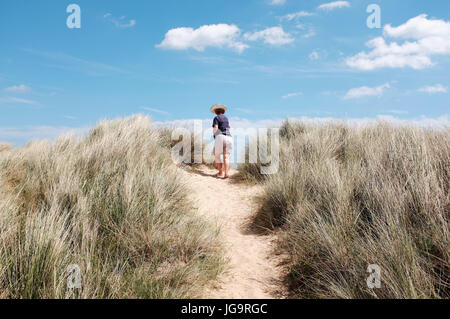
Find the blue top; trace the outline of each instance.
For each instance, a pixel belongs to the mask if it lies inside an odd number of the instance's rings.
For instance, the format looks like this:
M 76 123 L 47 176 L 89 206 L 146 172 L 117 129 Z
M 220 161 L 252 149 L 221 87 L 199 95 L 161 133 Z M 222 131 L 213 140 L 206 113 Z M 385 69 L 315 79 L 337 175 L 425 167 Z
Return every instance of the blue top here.
M 222 114 L 215 117 L 213 123 L 213 127 L 217 125 L 219 130 L 215 133 L 216 136 L 220 134 L 224 135 L 231 136 L 230 131 L 230 126 L 228 118 L 224 115 Z

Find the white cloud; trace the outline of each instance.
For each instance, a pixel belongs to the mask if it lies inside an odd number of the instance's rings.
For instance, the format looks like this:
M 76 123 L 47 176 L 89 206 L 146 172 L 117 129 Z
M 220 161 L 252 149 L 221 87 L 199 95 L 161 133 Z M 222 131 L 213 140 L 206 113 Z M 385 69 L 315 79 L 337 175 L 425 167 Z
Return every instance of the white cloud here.
M 419 127 L 435 129 L 450 129 L 450 119 L 448 115 L 444 115 L 436 118 L 431 118 L 423 116 L 415 118 L 405 119 L 399 119 L 395 117 L 386 115 L 380 115 L 375 118 L 344 118 L 322 117 L 311 117 L 289 118 L 289 120 L 296 121 L 300 121 L 314 125 L 325 125 L 329 123 L 344 123 L 353 126 L 360 126 L 381 121 L 385 121 L 394 125 L 414 125 Z M 90 127 L 66 127 L 62 126 L 58 127 L 54 126 L 8 126 L 0 126 L 0 141 L 10 142 L 19 146 L 25 144 L 31 140 L 37 140 L 48 139 L 53 140 L 63 135 L 70 135 L 81 136 L 89 132 Z M 280 127 L 285 118 L 258 120 L 235 117 L 230 117 L 230 121 L 232 126 L 232 131 L 238 129 Z M 182 120 L 159 122 L 153 121 L 154 127 L 180 127 L 193 128 L 194 119 L 184 119 Z M 202 128 L 209 133 L 211 129 L 211 119 L 202 119 Z
M 292 121 L 301 121 L 307 124 L 316 125 L 326 125 L 330 123 L 341 123 L 356 127 L 376 123 L 381 121 L 400 126 L 405 125 L 409 126 L 413 125 L 418 127 L 436 129 L 450 129 L 450 119 L 448 115 L 444 115 L 436 118 L 431 118 L 423 116 L 406 119 L 400 119 L 390 115 L 378 115 L 377 117 L 371 118 L 346 118 L 324 117 L 308 117 L 288 118 Z M 258 120 L 235 117 L 229 117 L 232 128 L 232 133 L 238 129 L 257 128 L 261 128 L 280 127 L 285 120 L 283 118 L 263 120 Z M 156 127 L 184 127 L 192 130 L 195 119 L 187 119 L 186 120 L 182 120 L 159 122 L 153 122 Z M 203 130 L 209 132 L 211 128 L 211 119 L 201 119 Z
M 14 97 L 10 97 L 9 100 L 12 102 L 26 104 L 37 104 L 37 102 L 31 100 L 19 98 Z
M 16 104 L 23 104 L 34 105 L 38 104 L 38 103 L 32 100 L 25 99 L 14 97 L 9 97 L 7 98 L 0 98 L 0 104 L 7 104 L 11 103 Z
M 14 86 L 13 86 L 5 88 L 4 91 L 9 92 L 19 93 L 23 93 L 27 92 L 31 90 L 31 88 L 23 84 L 20 85 Z
M 347 1 L 336 1 L 334 2 L 326 3 L 319 6 L 318 9 L 329 11 L 332 10 L 339 8 L 350 7 L 350 3 Z
M 128 21 L 125 20 L 126 17 L 125 16 L 121 16 L 121 17 L 117 19 L 118 18 L 113 17 L 111 13 L 106 13 L 104 16 L 105 19 L 111 23 L 113 23 L 116 27 L 121 28 L 130 28 L 135 26 L 136 24 L 136 20 L 132 19 Z
M 296 27 L 298 29 L 307 31 L 306 32 L 306 33 L 302 35 L 303 36 L 301 37 L 306 39 L 312 37 L 316 35 L 316 32 L 313 26 L 309 25 L 297 24 Z
M 264 43 L 276 46 L 280 46 L 288 44 L 293 42 L 294 40 L 289 33 L 285 32 L 281 26 L 272 27 L 259 31 L 251 33 L 246 33 L 244 36 L 245 39 L 251 41 L 263 40 Z
M 325 125 L 331 123 L 341 123 L 355 127 L 358 127 L 381 122 L 386 122 L 393 125 L 400 126 L 411 126 L 411 125 L 427 129 L 450 129 L 450 119 L 448 115 L 444 115 L 436 118 L 433 118 L 422 116 L 414 118 L 402 119 L 389 115 L 379 115 L 374 118 L 345 118 L 323 117 L 311 117 L 289 118 L 289 120 L 296 121 L 301 121 L 308 124 L 317 125 Z M 274 124 L 276 124 L 276 120 L 273 120 Z M 271 126 L 279 126 L 280 124 Z
M 164 39 L 160 44 L 156 45 L 157 48 L 172 50 L 182 50 L 193 49 L 199 51 L 203 51 L 208 47 L 214 47 L 218 48 L 227 47 L 240 53 L 250 46 L 239 41 L 241 31 L 236 25 L 220 24 L 213 25 L 205 25 L 195 29 L 188 27 L 184 27 L 172 29 L 167 32 Z
M 19 126 L 15 127 L 11 126 L 3 127 L 0 126 L 0 141 L 10 142 L 19 146 L 23 145 L 32 140 L 39 140 L 48 139 L 53 140 L 61 136 L 74 135 L 79 136 L 85 134 L 90 130 L 87 127 L 73 128 L 61 126 L 60 127 L 52 126 Z
M 288 118 L 292 121 L 301 121 L 308 124 L 315 125 L 325 125 L 331 123 L 342 123 L 354 126 L 361 126 L 382 121 L 398 126 L 407 125 L 413 125 L 424 128 L 435 129 L 450 129 L 450 119 L 448 115 L 444 115 L 436 118 L 431 118 L 423 116 L 409 119 L 401 119 L 387 115 L 380 115 L 374 118 L 344 118 L 322 117 L 310 117 Z M 0 126 L 0 141 L 10 142 L 19 146 L 25 144 L 31 140 L 37 140 L 48 139 L 53 140 L 63 135 L 64 136 L 70 135 L 81 136 L 89 132 L 90 127 L 66 127 L 62 126 L 58 127 L 54 126 Z M 230 121 L 232 126 L 232 131 L 238 129 L 280 127 L 285 118 L 278 118 L 263 120 L 258 120 L 235 117 L 230 117 Z M 161 122 L 155 121 L 151 122 L 157 127 L 184 127 L 192 130 L 195 119 L 181 119 L 183 120 L 167 121 Z M 212 119 L 200 119 L 203 128 L 210 136 L 211 125 Z
M 148 107 L 143 106 L 143 107 L 140 108 L 143 110 L 145 110 L 151 112 L 160 114 L 165 115 L 170 115 L 170 113 L 159 109 Z
M 286 0 L 272 0 L 270 3 L 270 5 L 284 5 L 286 2 Z
M 395 38 L 412 39 L 420 40 L 425 38 L 434 37 L 443 37 L 447 38 L 450 34 L 450 22 L 442 20 L 438 20 L 428 19 L 426 14 L 422 14 L 418 16 L 409 20 L 404 24 L 397 27 L 393 27 L 389 24 L 384 27 L 383 33 L 387 36 Z
M 316 33 L 314 29 L 312 28 L 310 28 L 308 32 L 302 36 L 302 37 L 306 39 L 312 37 L 316 35 Z
M 286 20 L 291 21 L 295 19 L 297 19 L 303 17 L 313 16 L 315 14 L 305 11 L 299 11 L 299 12 L 288 14 L 281 17 L 282 20 Z
M 389 83 L 385 83 L 385 84 L 373 88 L 365 86 L 358 88 L 353 88 L 348 91 L 344 98 L 345 99 L 355 99 L 370 96 L 382 96 L 385 90 L 390 88 L 390 84 Z
M 312 60 L 318 60 L 320 57 L 317 51 L 313 51 L 309 56 L 309 59 Z
M 369 52 L 361 52 L 354 56 L 350 57 L 346 60 L 347 65 L 353 68 L 366 71 L 374 70 L 380 68 L 403 68 L 408 67 L 418 70 L 433 66 L 434 64 L 430 57 L 434 55 L 445 55 L 450 54 L 450 21 L 428 19 L 425 13 L 409 20 L 404 24 L 397 27 L 386 25 L 383 32 L 383 37 L 379 37 L 372 39 L 365 45 L 373 50 Z M 402 44 L 398 44 L 397 42 L 387 43 L 385 37 L 413 40 L 414 41 L 406 41 Z
M 301 92 L 293 92 L 295 93 L 290 93 L 283 96 L 282 97 L 283 99 L 287 99 L 289 98 L 299 96 L 304 94 Z
M 437 85 L 430 86 L 426 86 L 419 89 L 420 92 L 423 92 L 431 94 L 442 93 L 447 93 L 447 87 L 445 87 L 441 84 L 435 84 Z
M 436 118 L 431 118 L 423 116 L 417 118 L 407 119 L 399 119 L 392 116 L 380 115 L 376 118 L 379 120 L 390 123 L 390 124 L 402 126 L 403 125 L 412 125 L 428 129 L 450 129 L 450 120 L 447 114 Z

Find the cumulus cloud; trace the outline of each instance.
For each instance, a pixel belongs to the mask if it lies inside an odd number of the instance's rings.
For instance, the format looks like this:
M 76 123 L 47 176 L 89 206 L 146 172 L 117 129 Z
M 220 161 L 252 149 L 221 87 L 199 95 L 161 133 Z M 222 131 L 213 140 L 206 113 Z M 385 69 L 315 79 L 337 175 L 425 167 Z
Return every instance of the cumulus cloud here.
M 136 20 L 132 19 L 127 21 L 125 16 L 122 16 L 118 18 L 116 18 L 110 13 L 106 13 L 104 16 L 105 19 L 111 23 L 113 23 L 116 27 L 121 28 L 130 28 L 135 26 L 136 24 Z
M 272 0 L 270 3 L 270 5 L 284 5 L 286 2 L 286 0 Z
M 340 8 L 349 7 L 350 7 L 350 3 L 347 1 L 336 1 L 334 2 L 326 3 L 319 6 L 318 9 L 329 11 Z
M 383 31 L 383 37 L 376 37 L 365 44 L 372 51 L 368 52 L 361 52 L 354 56 L 350 57 L 346 60 L 347 65 L 353 68 L 366 71 L 370 71 L 380 68 L 403 68 L 407 67 L 418 70 L 433 66 L 434 64 L 431 58 L 434 55 L 445 55 L 450 54 L 450 22 L 442 20 L 428 19 L 425 13 L 409 20 L 404 24 L 397 27 L 386 25 Z M 400 44 L 396 42 L 387 43 L 385 38 L 404 39 L 404 43 Z
M 281 26 L 272 27 L 259 31 L 251 33 L 246 33 L 244 36 L 245 39 L 251 41 L 263 40 L 264 43 L 276 46 L 282 46 L 291 43 L 295 40 L 289 33 L 285 32 Z
M 241 53 L 249 46 L 239 41 L 241 31 L 236 25 L 220 24 L 213 25 L 205 25 L 196 29 L 188 27 L 184 27 L 172 29 L 167 32 L 164 39 L 160 44 L 156 45 L 157 48 L 172 50 L 182 50 L 193 49 L 197 51 L 203 51 L 208 47 L 214 47 L 219 48 L 226 47 Z
M 442 93 L 447 93 L 447 87 L 445 87 L 441 84 L 435 84 L 437 85 L 430 86 L 426 86 L 419 89 L 420 92 L 423 92 L 431 94 Z
M 313 16 L 315 14 L 305 11 L 299 11 L 299 12 L 288 14 L 281 17 L 282 20 L 286 20 L 291 21 L 295 19 L 297 19 L 303 17 Z
M 8 92 L 19 93 L 23 93 L 27 92 L 31 90 L 31 88 L 23 84 L 20 85 L 14 86 L 13 86 L 5 88 L 4 91 Z
M 390 84 L 389 83 L 385 83 L 385 84 L 373 88 L 365 86 L 358 88 L 353 88 L 348 91 L 344 98 L 345 99 L 355 99 L 370 96 L 382 96 L 385 90 L 390 88 Z

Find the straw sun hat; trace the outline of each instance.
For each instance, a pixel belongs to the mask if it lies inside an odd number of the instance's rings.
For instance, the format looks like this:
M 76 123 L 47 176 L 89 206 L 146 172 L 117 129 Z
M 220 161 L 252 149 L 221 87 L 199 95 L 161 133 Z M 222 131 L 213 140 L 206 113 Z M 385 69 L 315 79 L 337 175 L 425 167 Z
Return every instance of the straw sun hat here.
M 227 107 L 224 105 L 218 104 L 216 104 L 212 106 L 210 110 L 211 112 L 211 113 L 215 114 L 215 111 L 218 109 L 222 109 L 226 112 L 227 111 Z

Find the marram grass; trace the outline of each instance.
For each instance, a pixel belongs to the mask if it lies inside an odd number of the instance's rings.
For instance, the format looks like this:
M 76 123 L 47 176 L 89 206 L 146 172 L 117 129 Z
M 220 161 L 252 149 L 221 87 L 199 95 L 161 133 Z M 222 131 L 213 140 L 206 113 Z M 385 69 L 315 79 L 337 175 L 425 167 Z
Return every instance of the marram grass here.
M 432 130 L 381 123 L 355 127 L 343 124 L 312 125 L 286 122 L 281 129 L 281 161 L 279 173 L 265 177 L 258 174 L 258 169 L 248 164 L 241 167 L 242 174 L 264 182 L 264 194 L 260 197 L 261 209 L 256 218 L 259 224 L 279 229 L 281 234 L 280 245 L 289 257 L 289 274 L 287 278 L 294 296 L 300 298 L 450 298 L 450 129 Z M 369 264 L 377 264 L 381 270 L 381 289 L 369 289 L 365 280 L 369 275 L 366 271 Z
M 158 130 L 152 127 L 148 118 L 141 116 L 102 122 L 83 138 L 62 137 L 54 142 L 33 142 L 24 147 L 0 153 L 0 298 L 198 298 L 205 283 L 215 278 L 222 268 L 222 258 L 215 228 L 195 214 L 188 199 L 187 189 L 178 175 L 170 157 L 170 152 Z M 67 266 L 77 264 L 81 272 L 81 289 L 69 289 Z

